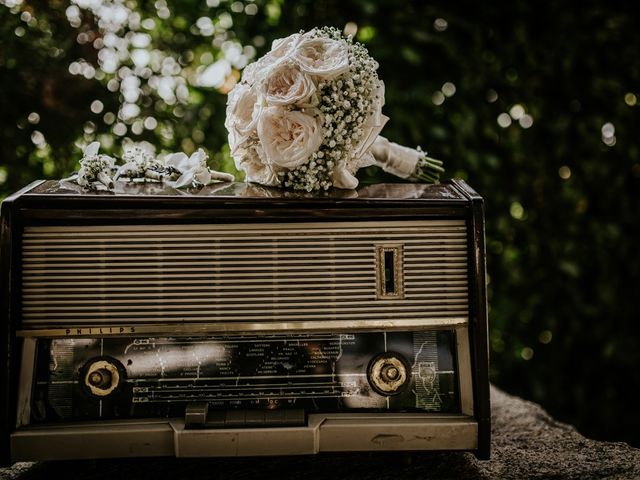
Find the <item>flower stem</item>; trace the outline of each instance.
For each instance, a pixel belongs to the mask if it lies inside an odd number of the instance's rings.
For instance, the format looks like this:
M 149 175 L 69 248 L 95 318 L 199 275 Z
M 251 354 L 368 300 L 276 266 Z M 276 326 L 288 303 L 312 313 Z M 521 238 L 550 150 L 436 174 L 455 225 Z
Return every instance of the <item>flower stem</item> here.
M 425 153 L 416 165 L 416 169 L 410 178 L 411 180 L 435 183 L 439 183 L 440 176 L 445 170 L 443 167 L 443 161 L 429 157 Z
M 112 179 L 107 175 L 103 172 L 98 172 L 97 176 L 97 180 L 104 185 L 109 189 L 113 189 L 114 188 L 114 184 Z

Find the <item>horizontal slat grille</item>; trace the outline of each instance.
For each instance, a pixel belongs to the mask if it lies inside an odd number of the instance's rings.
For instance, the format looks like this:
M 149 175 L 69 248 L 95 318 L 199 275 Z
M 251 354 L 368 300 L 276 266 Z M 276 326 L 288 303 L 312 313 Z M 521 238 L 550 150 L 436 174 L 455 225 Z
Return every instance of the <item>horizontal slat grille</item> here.
M 125 323 L 130 324 L 184 322 L 197 323 L 241 321 L 346 320 L 423 319 L 449 317 L 467 317 L 467 231 L 463 220 L 284 224 L 26 227 L 23 238 L 23 319 L 25 328 L 70 327 Z M 402 244 L 404 259 L 404 299 L 376 299 L 376 244 Z

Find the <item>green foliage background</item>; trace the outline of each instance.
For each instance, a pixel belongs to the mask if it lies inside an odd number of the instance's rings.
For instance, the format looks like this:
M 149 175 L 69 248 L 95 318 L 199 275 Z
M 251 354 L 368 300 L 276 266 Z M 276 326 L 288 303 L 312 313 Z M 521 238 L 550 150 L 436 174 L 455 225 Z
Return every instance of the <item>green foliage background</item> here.
M 491 332 L 492 380 L 502 388 L 540 402 L 560 419 L 576 424 L 583 433 L 600 438 L 624 440 L 640 446 L 640 417 L 632 388 L 640 386 L 638 362 L 640 271 L 639 235 L 640 195 L 640 112 L 636 95 L 640 97 L 640 31 L 635 27 L 632 3 L 616 5 L 588 0 L 582 3 L 509 1 L 504 3 L 337 0 L 178 1 L 126 2 L 126 7 L 153 21 L 151 47 L 177 60 L 189 94 L 184 103 L 168 104 L 150 88 L 141 87 L 138 118 L 154 117 L 158 126 L 133 133 L 133 118 L 121 122 L 115 117 L 123 101 L 121 90 L 106 88 L 110 79 L 118 79 L 118 73 L 71 74 L 68 66 L 82 58 L 100 72 L 94 40 L 102 35 L 93 14 L 81 7 L 81 25 L 72 26 L 67 17 L 69 4 L 61 0 L 27 1 L 9 8 L 9 0 L 0 0 L 0 197 L 38 178 L 65 176 L 75 169 L 82 145 L 98 137 L 111 152 L 118 153 L 124 137 L 151 143 L 161 149 L 190 151 L 202 145 L 212 154 L 214 165 L 232 172 L 224 128 L 225 88 L 201 87 L 193 80 L 199 70 L 224 57 L 220 45 L 194 27 L 200 17 L 209 17 L 228 40 L 255 47 L 258 56 L 267 51 L 272 40 L 312 26 L 357 24 L 357 37 L 380 63 L 379 73 L 387 88 L 385 112 L 391 119 L 383 134 L 397 142 L 424 147 L 447 164 L 447 176 L 463 177 L 486 198 Z M 363 181 L 392 180 L 373 168 L 360 173 Z M 125 135 L 113 133 L 117 122 L 127 127 Z M 93 101 L 101 101 L 101 113 L 91 112 Z M 80 33 L 88 34 L 91 41 L 78 42 Z

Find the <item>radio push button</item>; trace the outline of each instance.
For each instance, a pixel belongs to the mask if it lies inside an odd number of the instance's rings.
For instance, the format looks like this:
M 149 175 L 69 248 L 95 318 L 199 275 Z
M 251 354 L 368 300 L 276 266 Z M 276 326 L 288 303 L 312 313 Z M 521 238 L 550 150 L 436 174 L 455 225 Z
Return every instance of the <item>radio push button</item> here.
M 372 359 L 369 365 L 367 374 L 369 383 L 376 392 L 385 396 L 390 396 L 399 394 L 409 385 L 410 375 L 410 368 L 404 357 L 400 354 L 392 352 L 385 352 L 378 355 Z
M 90 394 L 97 397 L 106 397 L 112 394 L 117 390 L 121 383 L 123 376 L 124 367 L 116 359 L 102 357 L 102 358 L 90 360 L 81 370 L 81 380 L 84 390 Z

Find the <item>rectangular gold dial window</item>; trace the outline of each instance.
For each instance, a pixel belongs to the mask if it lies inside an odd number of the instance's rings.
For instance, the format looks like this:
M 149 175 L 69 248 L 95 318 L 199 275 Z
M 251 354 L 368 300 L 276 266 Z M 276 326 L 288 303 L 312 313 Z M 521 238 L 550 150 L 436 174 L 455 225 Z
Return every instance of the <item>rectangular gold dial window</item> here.
M 376 265 L 377 287 L 377 298 L 382 299 L 399 299 L 404 298 L 403 271 L 403 258 L 402 245 L 378 245 L 376 248 Z

